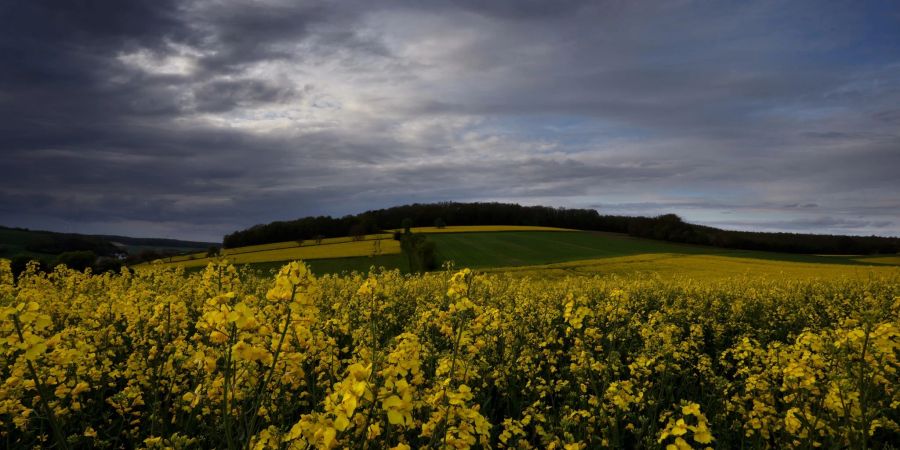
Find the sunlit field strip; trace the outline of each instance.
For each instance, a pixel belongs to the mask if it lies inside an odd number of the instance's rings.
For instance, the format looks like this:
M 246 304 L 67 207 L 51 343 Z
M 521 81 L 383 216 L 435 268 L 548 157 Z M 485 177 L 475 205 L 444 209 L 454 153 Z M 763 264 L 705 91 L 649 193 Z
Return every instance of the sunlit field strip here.
M 654 253 L 607 258 L 582 260 L 551 264 L 514 267 L 485 268 L 484 272 L 499 272 L 543 278 L 550 277 L 609 275 L 628 276 L 639 274 L 656 275 L 664 277 L 681 277 L 702 280 L 714 280 L 735 277 L 825 280 L 838 278 L 867 279 L 873 276 L 900 276 L 900 266 L 823 264 L 711 255 L 696 255 L 665 253 Z
M 307 260 L 367 256 L 378 254 L 383 255 L 400 253 L 400 243 L 392 239 L 352 241 L 318 245 L 247 252 L 224 256 L 231 264 L 249 264 L 278 261 Z M 175 265 L 186 268 L 204 266 L 217 259 L 204 257 L 192 260 L 172 262 L 172 263 L 163 262 L 163 264 Z M 380 250 L 376 251 L 376 241 L 380 246 Z M 146 267 L 145 264 L 137 267 Z
M 338 237 L 336 238 L 323 238 L 319 244 L 313 239 L 303 240 L 301 244 L 296 241 L 287 241 L 274 243 L 240 247 L 229 249 L 222 249 L 221 254 L 226 256 L 254 252 L 295 248 L 300 247 L 309 247 L 319 245 L 327 245 L 351 242 L 355 240 L 351 237 Z M 198 252 L 192 254 L 175 256 L 163 259 L 163 262 L 170 263 L 180 262 L 203 259 L 206 259 L 206 252 Z M 391 238 L 392 234 L 374 234 L 364 236 L 363 240 L 369 241 L 374 240 Z
M 327 238 L 323 239 L 318 243 L 313 239 L 302 240 L 302 244 L 298 244 L 298 241 L 287 241 L 275 243 L 246 246 L 223 250 L 223 255 L 231 255 L 243 253 L 283 249 L 289 248 L 304 247 L 352 242 L 354 241 L 353 237 L 348 237 Z M 374 234 L 364 236 L 363 240 L 389 239 L 393 237 L 389 234 Z

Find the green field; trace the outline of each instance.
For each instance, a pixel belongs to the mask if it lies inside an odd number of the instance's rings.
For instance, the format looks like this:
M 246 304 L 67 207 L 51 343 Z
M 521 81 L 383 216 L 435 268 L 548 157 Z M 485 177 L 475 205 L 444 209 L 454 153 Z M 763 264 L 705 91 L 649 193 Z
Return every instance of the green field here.
M 436 242 L 441 257 L 446 260 L 452 260 L 460 267 L 482 268 L 495 267 L 509 267 L 546 264 L 588 259 L 621 257 L 652 254 L 698 255 L 714 255 L 741 258 L 807 263 L 852 265 L 869 264 L 864 257 L 840 256 L 822 256 L 735 250 L 712 247 L 681 244 L 637 238 L 615 233 L 585 232 L 556 233 L 552 232 L 516 232 L 512 233 L 469 233 L 429 235 L 429 239 Z M 872 264 L 890 261 L 889 257 L 881 260 L 871 261 Z
M 29 251 L 25 249 L 26 245 L 34 238 L 34 232 L 7 228 L 0 228 L 0 257 L 9 258 L 15 255 L 27 255 L 38 259 L 53 256 L 51 255 Z
M 186 252 L 206 250 L 211 243 L 184 241 L 169 239 L 137 238 L 114 236 L 67 234 L 62 233 L 11 228 L 0 226 L 0 258 L 12 258 L 16 256 L 26 256 L 45 261 L 53 261 L 58 254 L 37 252 L 28 250 L 27 247 L 37 241 L 44 241 L 69 237 L 76 237 L 111 243 L 117 247 L 126 251 L 130 254 L 137 254 L 143 251 L 157 251 Z
M 466 267 L 484 270 L 511 272 L 528 275 L 555 276 L 580 275 L 623 275 L 639 273 L 710 278 L 746 275 L 776 276 L 780 275 L 800 278 L 849 276 L 864 277 L 871 273 L 895 273 L 900 271 L 900 259 L 896 256 L 822 256 L 736 250 L 673 243 L 637 238 L 615 233 L 583 232 L 517 231 L 513 232 L 463 232 L 440 234 L 429 234 L 428 239 L 436 243 L 441 261 L 453 261 L 455 267 Z M 322 259 L 307 261 L 316 273 L 366 272 L 371 266 L 408 271 L 408 265 L 404 255 L 384 255 L 377 257 L 357 257 Z M 280 267 L 282 262 L 268 262 L 250 266 L 266 271 Z
M 693 249 L 687 246 L 680 246 L 663 242 L 631 238 L 611 233 L 579 232 L 562 233 L 552 232 L 513 232 L 509 233 L 469 233 L 429 235 L 429 239 L 436 243 L 440 257 L 447 261 L 454 260 L 456 267 L 484 268 L 535 265 L 594 258 L 604 258 L 637 254 L 679 251 L 688 251 L 701 252 L 711 250 L 706 248 Z

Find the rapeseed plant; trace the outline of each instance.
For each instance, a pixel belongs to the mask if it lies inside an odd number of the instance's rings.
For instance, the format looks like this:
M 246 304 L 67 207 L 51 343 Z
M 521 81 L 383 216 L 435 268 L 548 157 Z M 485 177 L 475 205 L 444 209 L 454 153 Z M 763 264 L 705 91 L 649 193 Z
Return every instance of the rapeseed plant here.
M 733 279 L 726 282 L 607 277 L 555 279 L 485 275 L 464 269 L 421 275 L 402 275 L 396 271 L 315 277 L 302 262 L 287 263 L 272 279 L 217 262 L 196 275 L 164 266 L 97 276 L 60 267 L 48 275 L 31 267 L 15 280 L 6 261 L 0 261 L 0 438 L 6 447 L 273 448 L 556 448 L 881 448 L 900 441 L 898 357 L 900 338 L 900 280 L 896 277 L 823 281 Z

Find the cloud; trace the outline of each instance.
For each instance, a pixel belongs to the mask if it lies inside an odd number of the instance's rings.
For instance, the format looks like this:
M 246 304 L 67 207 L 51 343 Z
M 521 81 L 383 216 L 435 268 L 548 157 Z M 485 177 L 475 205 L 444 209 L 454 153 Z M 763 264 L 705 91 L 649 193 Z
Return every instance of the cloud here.
M 834 234 L 859 233 L 858 230 L 879 229 L 888 228 L 896 224 L 889 220 L 874 220 L 838 218 L 827 216 L 817 216 L 819 217 L 787 220 L 758 221 L 749 223 L 741 221 L 723 221 L 718 224 L 736 229 L 753 230 L 784 231 L 803 232 L 810 229 L 821 230 L 818 232 Z
M 688 220 L 731 227 L 899 235 L 900 141 L 897 104 L 900 99 L 900 31 L 895 6 L 827 5 L 812 2 L 697 5 L 679 2 L 510 2 L 438 1 L 429 2 L 155 1 L 94 1 L 73 3 L 16 2 L 0 7 L 0 153 L 0 223 L 33 227 L 209 239 L 252 224 L 313 214 L 343 214 L 415 201 L 498 200 L 580 207 L 599 205 L 601 212 L 634 214 L 679 213 Z

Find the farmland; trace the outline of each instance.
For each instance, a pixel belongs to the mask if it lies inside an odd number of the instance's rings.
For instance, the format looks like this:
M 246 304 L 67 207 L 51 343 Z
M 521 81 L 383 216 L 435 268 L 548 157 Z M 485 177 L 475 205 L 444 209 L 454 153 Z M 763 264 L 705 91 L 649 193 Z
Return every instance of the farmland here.
M 896 356 L 900 345 L 900 263 L 894 255 L 804 255 L 719 249 L 636 238 L 620 234 L 533 227 L 419 227 L 451 270 L 408 275 L 408 260 L 391 234 L 284 242 L 225 249 L 217 258 L 197 253 L 136 266 L 132 273 L 94 275 L 58 268 L 51 274 L 28 270 L 14 283 L 6 261 L 0 261 L 0 388 L 0 436 L 11 446 L 187 448 L 566 448 L 805 448 L 880 447 L 900 438 L 894 407 L 899 400 Z
M 722 278 L 739 275 L 817 277 L 850 276 L 865 276 L 871 273 L 895 273 L 900 270 L 900 261 L 891 256 L 871 257 L 805 255 L 735 250 L 670 243 L 630 237 L 613 233 L 577 232 L 565 233 L 519 232 L 515 233 L 483 233 L 436 235 L 429 238 L 435 241 L 442 259 L 454 261 L 457 266 L 540 276 L 656 274 L 666 276 L 687 276 L 697 278 Z
M 897 274 L 851 279 L 816 280 L 734 278 L 722 281 L 668 280 L 639 277 L 519 277 L 506 273 L 476 274 L 468 269 L 409 276 L 394 272 L 317 278 L 300 262 L 284 266 L 275 278 L 239 272 L 227 265 L 213 265 L 187 276 L 178 268 L 158 265 L 134 273 L 91 275 L 58 268 L 52 275 L 27 271 L 15 284 L 6 263 L 0 262 L 0 401 L 0 436 L 8 447 L 183 448 L 665 448 L 882 448 L 900 440 L 896 413 L 900 340 L 900 279 Z
M 39 231 L 20 228 L 12 228 L 0 226 L 0 258 L 18 259 L 29 258 L 42 261 L 48 266 L 52 266 L 61 253 L 77 251 L 91 251 L 97 256 L 110 257 L 114 255 L 126 253 L 136 255 L 146 252 L 161 252 L 172 253 L 204 250 L 217 244 L 207 242 L 185 241 L 170 239 L 137 238 L 107 235 L 90 235 Z
M 716 450 L 900 450 L 900 1 L 476 1 L 169 0 L 7 1 L 0 3 L 0 414 L 0 449 L 97 450 Z
M 400 243 L 383 235 L 373 235 L 361 240 L 355 240 L 351 238 L 337 238 L 324 240 L 320 243 L 311 242 L 307 243 L 299 243 L 295 241 L 244 247 L 224 250 L 222 256 L 234 264 L 255 264 L 279 262 L 295 260 L 310 260 L 400 254 Z M 159 263 L 176 265 L 185 268 L 203 267 L 217 259 L 217 257 L 207 257 L 205 253 L 200 253 L 169 258 L 159 261 Z
M 516 227 L 483 226 L 475 227 L 418 228 L 413 230 L 425 234 L 435 243 L 440 260 L 461 267 L 539 277 L 648 274 L 702 278 L 723 278 L 737 275 L 817 277 L 851 276 L 862 277 L 871 274 L 889 274 L 897 271 L 900 261 L 897 256 L 824 256 L 736 250 L 681 244 L 637 238 L 615 233 L 589 232 L 543 227 Z M 367 272 L 372 266 L 408 271 L 407 259 L 400 253 L 399 244 L 388 234 L 366 235 L 361 242 L 348 237 L 325 239 L 318 244 L 314 241 L 291 241 L 227 249 L 222 252 L 224 258 L 233 264 L 246 265 L 265 272 L 279 269 L 285 260 L 306 259 L 314 273 L 320 274 L 358 271 Z M 166 258 L 162 263 L 173 264 L 195 271 L 217 258 L 206 258 L 205 253 Z M 380 253 L 374 256 L 374 243 L 380 241 Z

